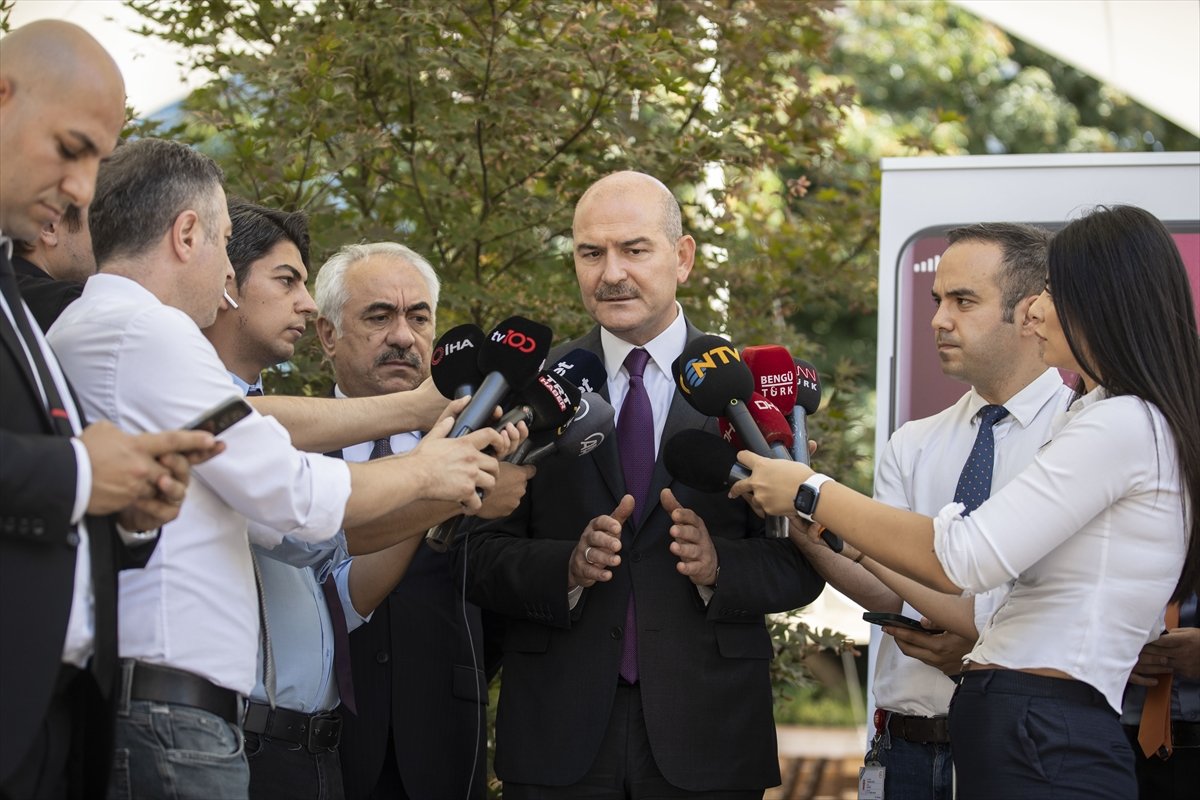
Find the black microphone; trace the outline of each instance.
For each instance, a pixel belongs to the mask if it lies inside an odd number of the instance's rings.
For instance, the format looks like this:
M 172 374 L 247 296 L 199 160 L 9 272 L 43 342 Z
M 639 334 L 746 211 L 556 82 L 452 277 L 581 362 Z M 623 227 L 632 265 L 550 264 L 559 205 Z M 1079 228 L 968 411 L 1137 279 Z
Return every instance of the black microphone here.
M 569 381 L 580 389 L 582 393 L 599 393 L 606 384 L 608 379 L 607 372 L 600 357 L 593 352 L 582 348 L 576 348 L 547 365 L 547 370 Z
M 673 365 L 677 385 L 687 402 L 702 414 L 715 417 L 724 416 L 731 422 L 748 449 L 764 457 L 772 457 L 771 449 L 755 424 L 745 405 L 754 391 L 754 378 L 735 349 L 723 337 L 708 335 L 691 340 Z
M 548 443 L 532 450 L 518 463 L 534 464 L 551 455 L 558 454 L 567 457 L 582 457 L 599 447 L 615 430 L 615 409 L 603 398 L 594 392 L 585 392 L 581 397 L 578 409 L 574 416 L 558 429 L 556 437 Z
M 456 399 L 473 393 L 485 377 L 479 368 L 479 355 L 485 336 L 482 330 L 475 324 L 463 324 L 446 331 L 439 339 L 432 353 L 430 361 L 432 379 L 440 393 L 449 399 Z
M 580 392 L 577 387 L 549 372 L 543 371 L 538 375 L 536 380 L 520 392 L 521 403 L 503 416 L 495 425 L 499 428 L 510 422 L 526 421 L 531 430 L 553 430 L 569 422 L 580 406 Z M 437 552 L 445 552 L 466 518 L 462 515 L 457 515 L 427 532 L 426 543 Z
M 450 438 L 461 437 L 490 423 L 494 409 L 511 389 L 521 390 L 535 379 L 549 350 L 552 332 L 549 327 L 515 315 L 502 322 L 487 335 L 479 349 L 478 368 L 484 377 L 466 408 L 459 415 Z
M 750 476 L 750 471 L 737 462 L 737 450 L 720 436 L 700 429 L 686 429 L 676 434 L 665 444 L 663 452 L 664 465 L 675 480 L 698 491 L 712 493 L 725 491 L 731 484 Z

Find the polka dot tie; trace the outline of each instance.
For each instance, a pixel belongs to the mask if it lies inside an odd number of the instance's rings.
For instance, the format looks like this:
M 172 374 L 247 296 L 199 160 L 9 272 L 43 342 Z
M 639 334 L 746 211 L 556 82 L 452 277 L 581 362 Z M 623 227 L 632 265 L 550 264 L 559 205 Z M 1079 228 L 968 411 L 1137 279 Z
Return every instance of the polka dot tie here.
M 965 507 L 963 516 L 970 514 L 990 496 L 994 461 L 994 425 L 1010 413 L 1007 409 L 999 405 L 986 405 L 979 411 L 979 427 L 975 442 L 960 475 L 954 497 L 955 502 L 962 503 Z

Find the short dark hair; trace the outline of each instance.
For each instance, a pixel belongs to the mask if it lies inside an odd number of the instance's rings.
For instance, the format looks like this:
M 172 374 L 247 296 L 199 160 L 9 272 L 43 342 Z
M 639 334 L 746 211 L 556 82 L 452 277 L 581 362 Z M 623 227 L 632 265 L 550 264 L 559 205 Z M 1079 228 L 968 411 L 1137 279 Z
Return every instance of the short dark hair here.
M 142 138 L 117 148 L 99 171 L 95 194 L 89 209 L 88 223 L 92 238 L 94 254 L 99 265 L 116 256 L 138 256 L 168 232 L 181 212 L 191 209 L 198 213 L 210 238 L 221 235 L 213 223 L 220 207 L 213 197 L 214 191 L 222 186 L 223 174 L 219 166 L 209 157 L 182 143 L 152 138 Z
M 232 233 L 227 246 L 227 253 L 235 273 L 236 284 L 240 290 L 247 275 L 251 264 L 262 257 L 281 241 L 289 241 L 298 248 L 305 270 L 309 269 L 309 239 L 307 215 L 302 212 L 289 212 L 265 207 L 241 198 L 230 198 L 228 205 L 232 226 Z
M 1047 252 L 1050 234 L 1047 230 L 1031 225 L 1016 223 L 980 223 L 953 228 L 946 235 L 950 244 L 966 241 L 975 241 L 995 244 L 1001 248 L 1003 271 L 998 280 L 1004 322 L 1013 322 L 1016 305 L 1026 297 L 1040 294 L 1044 286 L 1047 269 Z
M 1100 207 L 1067 225 L 1051 239 L 1048 256 L 1049 290 L 1064 335 L 1079 367 L 1113 395 L 1133 395 L 1155 405 L 1163 415 L 1176 443 L 1183 496 L 1190 500 L 1190 542 L 1174 601 L 1200 589 L 1200 438 L 1194 429 L 1200 416 L 1200 342 L 1189 280 L 1177 246 L 1164 225 L 1146 210 L 1131 206 Z

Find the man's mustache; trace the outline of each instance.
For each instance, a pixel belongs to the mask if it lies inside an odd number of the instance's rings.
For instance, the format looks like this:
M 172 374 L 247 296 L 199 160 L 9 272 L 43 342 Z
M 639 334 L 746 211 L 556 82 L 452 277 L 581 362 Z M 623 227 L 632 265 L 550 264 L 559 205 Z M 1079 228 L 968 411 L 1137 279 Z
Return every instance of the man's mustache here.
M 423 364 L 420 355 L 411 348 L 405 349 L 398 349 L 392 348 L 379 355 L 375 360 L 375 366 L 381 366 L 389 362 L 402 361 L 415 369 L 419 370 Z
M 640 293 L 635 285 L 628 283 L 620 283 L 615 285 L 605 284 L 598 285 L 594 293 L 595 300 L 602 301 L 620 298 L 635 298 L 640 297 Z

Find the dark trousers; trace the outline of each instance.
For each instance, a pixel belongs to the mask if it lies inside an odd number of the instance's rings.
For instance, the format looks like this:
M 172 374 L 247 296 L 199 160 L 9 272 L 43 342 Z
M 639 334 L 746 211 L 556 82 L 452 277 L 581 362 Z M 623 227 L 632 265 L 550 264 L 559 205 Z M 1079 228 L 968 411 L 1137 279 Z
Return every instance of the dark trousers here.
M 1194 800 L 1200 788 L 1200 747 L 1175 748 L 1171 756 L 1165 760 L 1157 757 L 1145 758 L 1137 741 L 1138 726 L 1125 726 L 1134 755 L 1140 800 Z
M 1137 795 L 1132 753 L 1116 713 L 1099 692 L 1085 683 L 1000 669 L 965 672 L 951 702 L 949 720 L 959 800 L 1129 800 Z
M 341 766 L 337 749 L 310 752 L 305 746 L 282 741 L 247 732 L 245 736 L 246 753 L 250 768 L 250 785 L 249 796 L 251 800 L 343 800 L 344 795 Z
M 710 800 L 761 800 L 763 791 L 713 791 L 693 792 L 677 788 L 668 783 L 655 763 L 647 733 L 639 688 L 622 683 L 617 691 L 610 721 L 595 762 L 584 777 L 573 786 L 559 787 L 505 783 L 503 797 L 507 800 L 653 800 L 677 798 L 706 798 Z
M 91 673 L 62 664 L 47 712 L 38 729 L 24 733 L 9 730 L 0 736 L 29 736 L 32 740 L 29 751 L 14 772 L 0 786 L 0 798 L 18 800 L 33 798 L 89 798 L 103 795 L 112 761 L 111 730 L 104 731 L 104 735 L 89 735 L 89 727 L 104 726 L 111 729 L 113 723 Z M 109 744 L 99 753 L 98 741 Z

